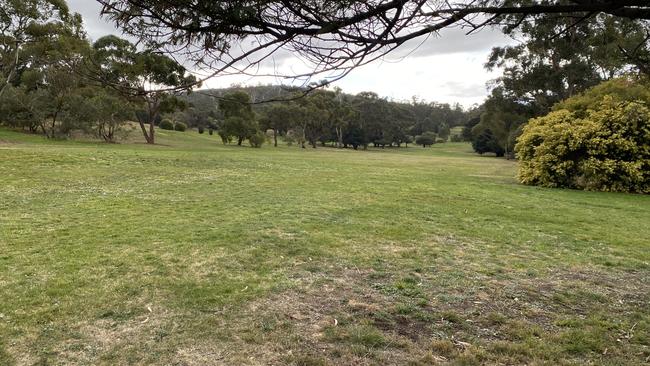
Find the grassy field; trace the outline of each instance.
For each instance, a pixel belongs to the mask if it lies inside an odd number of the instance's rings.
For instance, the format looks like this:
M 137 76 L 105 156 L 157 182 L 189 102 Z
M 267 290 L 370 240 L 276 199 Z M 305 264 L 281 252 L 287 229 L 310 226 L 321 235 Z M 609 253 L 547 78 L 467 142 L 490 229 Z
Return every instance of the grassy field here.
M 157 147 L 136 143 L 56 142 L 0 129 L 0 365 L 119 365 L 142 364 L 187 365 L 296 365 L 561 364 L 641 365 L 650 361 L 650 196 L 544 189 L 518 185 L 513 178 L 517 163 L 472 154 L 467 144 L 441 144 L 429 149 L 416 148 L 361 151 L 265 147 L 261 149 L 220 145 L 218 136 L 161 131 Z

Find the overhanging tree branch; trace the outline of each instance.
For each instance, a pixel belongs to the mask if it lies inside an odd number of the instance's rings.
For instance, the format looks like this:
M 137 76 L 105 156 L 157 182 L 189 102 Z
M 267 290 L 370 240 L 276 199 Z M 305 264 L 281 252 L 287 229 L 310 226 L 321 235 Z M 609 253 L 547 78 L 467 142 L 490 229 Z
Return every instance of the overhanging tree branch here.
M 270 56 L 282 48 L 309 62 L 313 68 L 306 76 L 318 78 L 333 72 L 340 74 L 359 66 L 367 60 L 381 58 L 411 40 L 430 35 L 451 27 L 467 28 L 472 32 L 491 26 L 509 26 L 514 29 L 528 18 L 550 14 L 575 19 L 587 19 L 601 14 L 633 20 L 650 20 L 650 2 L 641 0 L 538 0 L 480 0 L 455 2 L 440 0 L 345 0 L 332 1 L 246 0 L 188 2 L 184 0 L 97 0 L 103 7 L 103 14 L 114 21 L 120 29 L 155 49 L 180 55 L 200 68 L 208 71 L 206 78 L 249 70 L 253 66 L 264 66 Z M 276 77 L 289 78 L 297 76 L 276 72 Z

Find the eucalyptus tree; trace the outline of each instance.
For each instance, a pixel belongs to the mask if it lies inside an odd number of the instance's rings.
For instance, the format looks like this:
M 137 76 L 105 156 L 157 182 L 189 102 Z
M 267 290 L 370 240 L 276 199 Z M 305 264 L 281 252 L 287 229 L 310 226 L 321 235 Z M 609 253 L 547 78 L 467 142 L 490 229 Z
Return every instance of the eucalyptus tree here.
M 278 134 L 286 132 L 296 123 L 295 120 L 297 115 L 296 110 L 297 107 L 292 103 L 275 103 L 265 109 L 263 116 L 260 121 L 265 129 L 273 129 L 274 147 L 278 147 Z
M 0 98 L 9 85 L 16 85 L 19 81 L 19 71 L 25 64 L 23 53 L 26 48 L 41 42 L 49 36 L 59 33 L 61 28 L 75 22 L 80 19 L 78 15 L 70 13 L 65 0 L 0 0 Z
M 79 97 L 78 92 L 87 81 L 79 75 L 85 59 L 91 54 L 90 45 L 83 30 L 81 15 L 70 13 L 64 1 L 48 1 L 26 0 L 24 1 L 1 1 L 0 24 L 3 33 L 0 39 L 0 73 L 2 80 L 0 99 L 4 99 L 5 121 L 15 125 L 26 126 L 34 133 L 38 128 L 48 137 L 67 132 L 79 126 L 79 121 L 72 116 Z
M 524 41 L 514 45 L 494 48 L 486 65 L 486 69 L 503 68 L 503 75 L 495 80 L 495 85 L 502 88 L 505 94 L 517 102 L 534 106 L 538 115 L 548 112 L 553 104 L 572 96 L 606 80 L 626 73 L 635 67 L 626 50 L 635 49 L 636 54 L 648 54 L 650 50 L 647 40 L 650 36 L 648 24 L 600 14 L 578 22 L 573 19 L 547 15 L 523 20 L 518 28 L 504 27 L 503 32 Z
M 493 89 L 483 105 L 479 123 L 468 127 L 465 134 L 471 129 L 472 140 L 478 152 L 494 152 L 498 155 L 512 156 L 515 141 L 521 132 L 521 128 L 530 118 L 543 115 L 549 112 L 554 104 L 583 91 L 603 81 L 635 70 L 644 72 L 645 65 L 638 60 L 649 59 L 650 51 L 648 27 L 647 22 L 602 14 L 588 14 L 578 19 L 547 14 L 520 19 L 516 27 L 508 26 L 503 27 L 503 32 L 521 40 L 518 44 L 493 49 L 485 66 L 489 69 L 500 68 L 504 73 L 492 83 Z M 505 19 L 513 21 L 517 15 L 506 15 Z
M 318 90 L 304 98 L 298 99 L 297 103 L 302 109 L 301 120 L 299 123 L 305 140 L 315 149 L 318 143 L 324 135 L 328 132 L 332 116 L 332 93 L 325 90 Z
M 234 91 L 226 94 L 219 100 L 219 110 L 223 113 L 224 119 L 221 128 L 219 132 L 225 142 L 234 136 L 237 140 L 238 145 L 242 145 L 243 141 L 249 138 L 258 132 L 258 126 L 255 114 L 252 108 L 250 95 L 242 91 Z
M 110 34 L 101 38 L 94 43 L 93 69 L 90 76 L 105 86 L 113 89 L 125 98 L 144 106 L 145 114 L 136 114 L 141 130 L 147 143 L 155 144 L 155 122 L 162 113 L 171 113 L 186 106 L 184 102 L 175 97 L 177 93 L 189 93 L 195 87 L 199 85 L 195 77 L 189 74 L 185 67 L 175 60 L 152 50 L 138 50 L 136 46 L 129 41 Z
M 92 88 L 85 102 L 87 106 L 89 120 L 92 121 L 92 129 L 93 133 L 105 141 L 111 143 L 115 142 L 120 132 L 125 124 L 133 115 L 133 106 L 127 101 L 109 89 Z

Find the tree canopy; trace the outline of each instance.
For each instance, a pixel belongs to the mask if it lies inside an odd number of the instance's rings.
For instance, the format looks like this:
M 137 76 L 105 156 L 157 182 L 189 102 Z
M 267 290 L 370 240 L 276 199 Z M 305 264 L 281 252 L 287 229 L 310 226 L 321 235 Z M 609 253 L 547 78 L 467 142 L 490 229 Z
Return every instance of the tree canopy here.
M 494 25 L 505 25 L 516 28 L 532 19 L 549 14 L 567 19 L 569 29 L 586 19 L 603 14 L 613 17 L 637 20 L 650 18 L 650 6 L 646 0 L 560 0 L 556 1 L 506 0 L 483 0 L 468 2 L 413 0 L 343 0 L 319 2 L 299 1 L 251 0 L 192 2 L 181 0 L 96 0 L 103 5 L 103 13 L 125 32 L 139 39 L 151 48 L 182 54 L 211 69 L 214 75 L 225 74 L 232 72 L 247 73 L 281 47 L 312 62 L 314 69 L 301 77 L 338 71 L 338 77 L 343 77 L 353 68 L 379 58 L 410 40 L 431 35 L 443 29 L 456 26 L 471 31 Z M 252 46 L 245 48 L 239 47 L 242 39 L 250 39 Z
M 140 51 L 130 41 L 111 35 L 100 38 L 93 45 L 94 53 L 93 57 L 94 67 L 91 77 L 109 87 L 114 89 L 124 97 L 143 105 L 146 113 L 138 115 L 138 120 L 142 131 L 147 143 L 155 143 L 154 124 L 160 113 L 171 112 L 184 107 L 183 103 L 176 99 L 174 94 L 180 92 L 189 92 L 196 84 L 196 78 L 188 73 L 183 65 L 171 58 L 148 49 Z M 144 126 L 149 123 L 149 130 Z

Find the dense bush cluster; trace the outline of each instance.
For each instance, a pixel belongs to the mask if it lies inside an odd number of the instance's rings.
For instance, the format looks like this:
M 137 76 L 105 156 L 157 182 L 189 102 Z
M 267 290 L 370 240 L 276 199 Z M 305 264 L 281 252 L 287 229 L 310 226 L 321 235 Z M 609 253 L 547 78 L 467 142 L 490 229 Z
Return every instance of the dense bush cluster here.
M 430 132 L 426 132 L 426 133 L 416 137 L 415 142 L 418 145 L 422 145 L 420 146 L 424 147 L 430 146 L 436 143 L 436 139 L 437 138 L 436 134 Z
M 176 122 L 174 125 L 174 130 L 177 131 L 182 132 L 186 131 L 188 125 L 182 122 Z
M 517 156 L 521 161 L 518 177 L 522 183 L 550 187 L 562 187 L 604 191 L 650 193 L 650 111 L 647 105 L 640 101 L 618 101 L 610 96 L 606 96 L 593 107 L 593 102 L 588 104 L 589 109 L 579 108 L 579 112 L 566 109 L 559 109 L 545 116 L 531 120 L 523 130 L 516 146 Z
M 158 127 L 164 130 L 174 130 L 174 124 L 171 120 L 167 119 L 163 119 L 160 123 Z
M 266 136 L 264 132 L 261 131 L 257 131 L 257 132 L 249 137 L 249 141 L 252 147 L 259 148 L 261 147 L 266 140 Z

